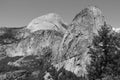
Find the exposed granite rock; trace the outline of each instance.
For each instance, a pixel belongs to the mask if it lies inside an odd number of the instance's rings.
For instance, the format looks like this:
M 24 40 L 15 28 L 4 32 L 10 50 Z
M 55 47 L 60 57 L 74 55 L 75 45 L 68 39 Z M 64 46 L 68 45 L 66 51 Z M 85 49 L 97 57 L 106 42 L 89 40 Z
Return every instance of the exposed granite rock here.
M 86 65 L 90 64 L 90 57 L 87 53 L 89 50 L 89 46 L 91 46 L 93 37 L 95 35 L 97 35 L 97 32 L 104 23 L 105 21 L 103 16 L 101 12 L 98 8 L 94 7 L 90 7 L 83 9 L 81 12 L 76 15 L 72 22 L 68 27 L 61 18 L 56 14 L 48 14 L 41 17 L 39 17 L 31 21 L 28 26 L 19 28 L 0 28 L 0 59 L 1 63 L 6 64 L 2 66 L 0 64 L 0 68 L 8 68 L 6 72 L 0 72 L 0 79 L 5 80 L 9 80 L 12 78 L 12 80 L 21 80 L 28 79 L 25 75 L 29 73 L 29 80 L 42 80 L 43 78 L 46 80 L 62 80 L 61 78 L 63 78 L 59 75 L 64 76 L 64 80 L 67 80 L 68 77 L 70 77 L 70 79 L 74 76 L 75 79 L 72 80 L 79 80 L 81 76 L 85 78 L 87 73 L 86 66 Z M 24 70 L 29 72 L 22 75 L 21 74 L 21 70 L 22 70 L 24 74 Z M 8 79 L 7 78 L 6 76 L 10 74 L 12 76 Z M 11 60 L 15 58 L 15 61 L 11 61 Z M 13 78 L 14 74 L 16 74 L 17 75 Z M 21 57 L 16 59 L 17 56 Z M 68 75 L 67 76 L 66 78 L 64 75 Z M 52 67 L 52 72 L 51 69 L 51 65 Z M 9 69 L 13 69 L 12 71 Z M 57 79 L 56 77 L 52 76 L 57 76 Z M 68 73 L 69 73 L 71 74 L 67 74 Z
M 32 32 L 34 32 L 38 30 L 47 30 L 47 29 L 61 31 L 61 32 L 65 32 L 67 28 L 67 26 L 65 22 L 64 22 L 60 16 L 54 13 L 50 13 L 45 15 L 44 15 L 40 17 L 34 19 L 28 24 L 27 29 L 28 29 Z
M 58 52 L 58 47 L 59 47 L 62 40 L 64 34 L 61 33 L 54 30 L 40 30 L 38 31 L 37 31 L 33 33 L 26 38 L 22 40 L 18 43 L 17 44 L 13 44 L 7 45 L 6 53 L 7 55 L 12 57 L 15 56 L 21 56 L 36 55 L 43 55 L 42 53 L 44 52 L 45 54 L 44 49 L 46 52 L 47 48 L 50 52 L 50 49 L 55 58 L 55 54 L 56 56 Z
M 120 33 L 120 28 L 113 28 L 112 27 L 113 31 Z
M 86 8 L 80 12 L 80 13 L 76 15 L 68 30 L 64 36 L 64 37 L 62 41 L 61 45 L 59 49 L 60 53 L 59 51 L 59 58 L 60 58 L 62 62 L 58 62 L 58 64 L 56 66 L 58 69 L 63 65 L 65 69 L 74 73 L 78 76 L 85 76 L 83 75 L 87 74 L 86 67 L 86 65 L 90 63 L 90 59 L 89 55 L 87 55 L 88 50 L 89 52 L 89 45 L 90 47 L 92 43 L 92 39 L 95 34 L 97 34 L 97 30 L 102 26 L 100 25 L 103 25 L 105 21 L 104 22 L 104 18 L 99 9 L 95 7 L 90 7 Z

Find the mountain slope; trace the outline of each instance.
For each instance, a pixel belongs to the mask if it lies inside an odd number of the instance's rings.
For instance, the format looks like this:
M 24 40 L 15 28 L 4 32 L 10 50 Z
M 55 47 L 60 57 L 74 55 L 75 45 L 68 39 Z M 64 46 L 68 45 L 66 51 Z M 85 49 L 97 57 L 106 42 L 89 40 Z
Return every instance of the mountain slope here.
M 68 26 L 59 16 L 59 15 L 52 13 L 33 19 L 28 25 L 29 26 L 18 28 L 20 29 L 14 28 L 1 28 L 0 31 L 0 60 L 3 65 L 0 65 L 0 69 L 5 68 L 3 69 L 7 68 L 7 71 L 2 71 L 1 69 L 0 75 L 0 79 L 5 80 L 8 78 L 8 80 L 12 79 L 13 80 L 23 80 L 27 79 L 27 80 L 31 78 L 31 80 L 63 80 L 68 80 L 74 78 L 76 78 L 72 80 L 78 80 L 87 75 L 87 73 L 86 66 L 90 64 L 90 57 L 87 53 L 89 50 L 89 48 L 92 44 L 93 36 L 98 34 L 98 32 L 97 32 L 100 28 L 105 22 L 105 21 L 104 17 L 99 9 L 95 7 L 91 6 L 90 7 L 83 9 L 80 13 L 79 12 Z M 6 60 L 9 59 L 10 57 L 10 60 Z M 15 57 L 15 60 L 11 60 L 14 59 Z

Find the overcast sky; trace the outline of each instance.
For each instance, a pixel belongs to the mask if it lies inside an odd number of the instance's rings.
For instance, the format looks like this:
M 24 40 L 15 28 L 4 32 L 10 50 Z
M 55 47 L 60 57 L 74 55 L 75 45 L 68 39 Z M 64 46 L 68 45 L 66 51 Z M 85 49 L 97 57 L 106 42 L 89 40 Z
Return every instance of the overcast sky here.
M 76 14 L 80 12 L 81 10 L 89 5 L 95 5 L 102 10 L 103 13 L 106 18 L 107 22 L 108 23 L 115 27 L 120 27 L 120 0 L 0 0 L 0 26 L 1 26 L 18 27 L 27 25 L 31 20 L 35 18 L 43 15 L 49 13 L 53 13 L 53 12 L 58 14 L 68 23 L 70 23 Z

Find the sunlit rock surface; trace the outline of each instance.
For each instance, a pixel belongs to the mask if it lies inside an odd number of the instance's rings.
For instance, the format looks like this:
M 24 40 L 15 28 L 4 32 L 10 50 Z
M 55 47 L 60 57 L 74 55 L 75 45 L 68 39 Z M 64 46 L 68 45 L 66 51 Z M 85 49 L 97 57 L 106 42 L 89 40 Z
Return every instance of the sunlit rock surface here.
M 120 28 L 111 28 L 116 32 L 120 32 Z
M 50 13 L 45 15 L 44 15 L 40 17 L 34 19 L 28 24 L 27 29 L 28 29 L 32 32 L 34 32 L 38 30 L 47 30 L 47 29 L 61 31 L 61 32 L 65 32 L 67 28 L 67 26 L 65 22 L 64 22 L 60 16 L 54 13 Z
M 88 50 L 89 52 L 89 45 L 90 47 L 92 43 L 92 39 L 95 34 L 97 34 L 97 30 L 99 29 L 101 25 L 103 25 L 105 21 L 104 22 L 104 18 L 101 12 L 98 8 L 94 7 L 90 7 L 83 9 L 81 12 L 76 15 L 71 24 L 62 41 L 61 45 L 59 49 L 59 54 L 58 54 L 60 59 L 61 59 L 62 62 L 63 60 L 62 64 L 58 62 L 57 67 L 57 68 L 62 67 L 59 65 L 63 65 L 65 69 L 74 73 L 79 76 L 85 76 L 83 75 L 87 74 L 86 67 L 86 65 L 90 63 L 90 59 L 89 55 L 87 55 Z
M 26 38 L 21 41 L 17 44 L 13 43 L 15 44 L 11 44 L 7 46 L 9 47 L 6 49 L 6 53 L 7 55 L 12 57 L 17 56 L 21 56 L 36 55 L 43 55 L 43 51 L 44 52 L 46 53 L 51 51 L 54 56 L 55 58 L 55 56 L 58 52 L 56 51 L 58 51 L 58 47 L 59 47 L 62 40 L 63 34 L 54 30 L 41 30 L 37 31 L 33 33 Z
M 91 63 L 90 62 L 90 57 L 87 53 L 89 50 L 89 48 L 92 44 L 92 40 L 94 35 L 97 35 L 97 32 L 100 28 L 105 22 L 104 17 L 99 9 L 95 7 L 89 7 L 84 9 L 79 13 L 78 13 L 69 25 L 69 26 L 63 21 L 59 15 L 52 13 L 45 15 L 42 16 L 32 20 L 27 26 L 19 28 L 0 28 L 0 65 L 1 63 L 0 67 L 0 80 L 8 80 L 12 79 L 13 80 L 25 80 L 23 79 L 30 80 L 79 80 L 87 75 L 87 71 L 86 66 Z

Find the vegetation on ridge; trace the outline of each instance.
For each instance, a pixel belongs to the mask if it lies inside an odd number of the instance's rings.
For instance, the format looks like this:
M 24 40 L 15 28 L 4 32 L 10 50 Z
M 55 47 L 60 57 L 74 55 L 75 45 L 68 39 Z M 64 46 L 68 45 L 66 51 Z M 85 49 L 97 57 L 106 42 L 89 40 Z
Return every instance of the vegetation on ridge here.
M 90 49 L 89 54 L 90 54 L 92 59 L 91 63 L 92 64 L 88 66 L 88 74 L 89 72 L 88 76 L 89 80 L 120 80 L 120 61 L 119 63 L 120 59 L 120 33 L 117 33 L 111 30 L 110 27 L 108 27 L 105 23 L 98 32 L 100 34 L 96 36 L 95 36 L 93 40 L 93 44 L 91 48 Z

